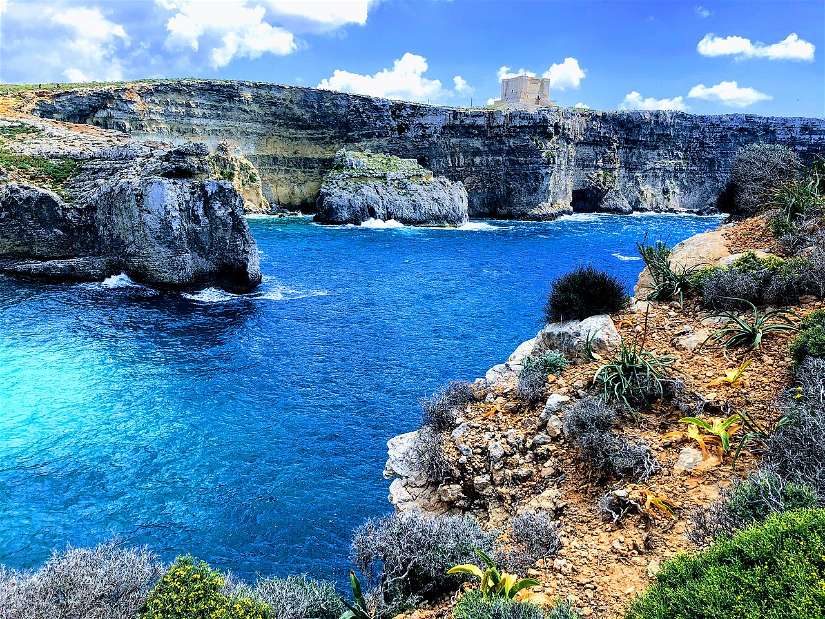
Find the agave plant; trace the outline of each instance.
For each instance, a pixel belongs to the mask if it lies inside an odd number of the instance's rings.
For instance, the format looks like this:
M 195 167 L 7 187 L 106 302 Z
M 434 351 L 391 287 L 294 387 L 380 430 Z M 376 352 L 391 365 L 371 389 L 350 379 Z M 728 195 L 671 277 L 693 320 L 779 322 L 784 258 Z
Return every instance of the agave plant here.
M 713 333 L 710 337 L 718 342 L 725 348 L 746 347 L 754 349 L 760 348 L 765 335 L 773 332 L 796 331 L 797 327 L 792 322 L 790 316 L 794 316 L 793 312 L 783 309 L 759 310 L 751 301 L 730 297 L 725 298 L 750 306 L 752 312 L 749 316 L 730 311 L 721 312 L 715 316 L 725 320 L 725 326 Z
M 350 584 L 352 591 L 353 601 L 352 603 L 342 600 L 348 610 L 341 615 L 340 619 L 373 619 L 373 614 L 363 594 L 359 580 L 354 571 L 350 570 L 349 575 Z
M 654 301 L 665 301 L 678 298 L 680 305 L 684 305 L 684 298 L 692 289 L 692 278 L 701 266 L 687 267 L 683 265 L 671 265 L 672 249 L 662 242 L 658 241 L 651 245 L 637 242 L 637 250 L 647 266 L 652 281 L 651 292 L 647 295 L 647 300 Z
M 703 447 L 703 453 L 706 449 L 704 443 L 706 437 L 702 436 L 699 431 L 703 432 L 719 442 L 723 452 L 729 451 L 731 438 L 741 427 L 742 417 L 736 413 L 724 419 L 720 418 L 712 418 L 710 422 L 696 417 L 687 417 L 680 419 L 680 423 L 684 423 L 689 424 L 688 437 L 696 440 Z
M 495 598 L 499 597 L 513 599 L 520 590 L 540 584 L 537 580 L 530 578 L 519 578 L 515 575 L 507 572 L 500 571 L 493 560 L 485 553 L 477 548 L 475 552 L 486 566 L 484 570 L 474 564 L 468 564 L 458 565 L 448 570 L 447 574 L 468 574 L 476 577 L 480 580 L 482 597 L 487 598 Z M 363 619 L 359 617 L 355 619 Z

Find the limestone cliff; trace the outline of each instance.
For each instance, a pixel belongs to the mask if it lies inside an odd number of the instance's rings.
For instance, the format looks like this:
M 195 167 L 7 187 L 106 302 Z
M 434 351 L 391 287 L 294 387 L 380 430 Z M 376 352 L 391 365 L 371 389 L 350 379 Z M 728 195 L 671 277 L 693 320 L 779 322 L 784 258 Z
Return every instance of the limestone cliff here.
M 247 291 L 261 281 L 257 248 L 245 220 L 241 196 L 229 181 L 213 179 L 209 172 L 209 152 L 203 144 L 173 146 L 157 143 L 136 143 L 124 134 L 18 116 L 0 120 L 0 271 L 33 277 L 63 279 L 100 279 L 123 271 L 138 282 L 181 289 L 206 284 Z
M 698 116 L 675 112 L 607 112 L 554 108 L 531 112 L 448 108 L 265 83 L 182 80 L 44 93 L 31 107 L 42 116 L 126 131 L 142 139 L 199 140 L 214 146 L 221 140 L 236 145 L 260 172 L 265 197 L 276 207 L 313 212 L 324 174 L 332 168 L 335 153 L 341 149 L 368 150 L 416 159 L 435 174 L 463 183 L 468 191 L 470 216 L 544 219 L 569 211 L 705 211 L 713 207 L 738 147 L 758 141 L 785 143 L 807 158 L 825 151 L 825 119 L 759 117 L 750 115 Z
M 341 150 L 336 157 L 333 170 L 325 176 L 317 202 L 316 222 L 339 224 L 359 224 L 369 219 L 392 220 L 408 225 L 457 226 L 468 222 L 468 208 L 467 193 L 462 183 L 450 181 L 443 177 L 437 177 L 414 161 L 375 153 Z

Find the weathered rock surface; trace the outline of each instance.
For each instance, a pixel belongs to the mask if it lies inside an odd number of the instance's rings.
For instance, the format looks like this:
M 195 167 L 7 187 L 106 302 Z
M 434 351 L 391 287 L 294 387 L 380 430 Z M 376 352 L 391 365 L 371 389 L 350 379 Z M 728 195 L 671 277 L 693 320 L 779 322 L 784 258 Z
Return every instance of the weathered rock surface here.
M 223 140 L 237 146 L 260 172 L 265 197 L 275 206 L 313 212 L 325 173 L 332 168 L 334 156 L 340 149 L 369 150 L 415 159 L 438 176 L 462 182 L 468 191 L 470 217 L 549 219 L 566 212 L 705 211 L 714 206 L 739 146 L 761 141 L 786 144 L 806 159 L 825 151 L 825 119 L 759 117 L 750 115 L 699 116 L 676 112 L 605 112 L 559 108 L 542 109 L 535 112 L 447 108 L 318 90 L 261 83 L 179 80 L 55 92 L 34 105 L 35 112 L 43 116 L 126 131 L 141 139 L 198 140 L 214 145 Z
M 469 221 L 466 189 L 461 182 L 453 182 L 443 177 L 437 177 L 413 160 L 406 160 L 386 155 L 342 150 L 336 156 L 333 169 L 325 176 L 317 202 L 316 221 L 334 224 L 359 224 L 369 219 L 385 221 L 392 220 L 408 225 L 458 226 Z
M 672 250 L 670 263 L 674 268 L 679 267 L 690 268 L 715 265 L 731 255 L 725 235 L 725 228 L 721 227 L 714 230 L 694 235 L 674 246 Z M 637 299 L 644 300 L 652 292 L 653 283 L 649 272 L 646 267 L 640 274 L 634 289 L 634 294 Z
M 20 140 L 4 140 L 3 147 L 16 154 L 5 175 L 8 182 L 0 184 L 0 270 L 13 274 L 58 279 L 99 279 L 122 271 L 136 281 L 161 287 L 186 288 L 204 285 L 217 285 L 242 292 L 255 286 L 261 281 L 258 252 L 244 218 L 243 199 L 231 182 L 209 179 L 209 152 L 203 144 L 172 146 L 155 143 L 133 143 L 125 136 L 88 128 L 81 132 L 60 124 L 18 119 L 14 122 L 28 130 Z M 68 175 L 55 176 L 48 166 L 49 161 L 73 162 Z

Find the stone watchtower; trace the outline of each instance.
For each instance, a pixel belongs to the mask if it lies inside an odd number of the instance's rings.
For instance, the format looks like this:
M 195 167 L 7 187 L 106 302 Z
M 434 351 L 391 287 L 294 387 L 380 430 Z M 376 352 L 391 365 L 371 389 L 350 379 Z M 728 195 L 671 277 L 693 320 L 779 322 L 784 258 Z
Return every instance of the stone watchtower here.
M 549 96 L 549 79 L 533 77 L 526 75 L 521 75 L 501 80 L 501 97 L 498 104 L 505 107 L 515 109 L 532 109 L 554 105 Z

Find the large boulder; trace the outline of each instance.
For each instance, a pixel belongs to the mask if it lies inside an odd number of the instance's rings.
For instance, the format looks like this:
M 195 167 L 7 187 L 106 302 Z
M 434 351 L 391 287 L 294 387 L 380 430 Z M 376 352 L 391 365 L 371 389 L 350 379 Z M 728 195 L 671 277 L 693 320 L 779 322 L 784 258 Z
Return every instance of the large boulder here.
M 333 169 L 324 179 L 316 205 L 317 209 L 316 221 L 329 224 L 360 224 L 370 219 L 385 221 L 394 220 L 407 225 L 460 226 L 469 220 L 467 191 L 461 182 L 453 182 L 443 177 L 437 177 L 413 160 L 366 152 L 355 152 L 343 150 L 336 155 Z
M 726 229 L 723 227 L 691 236 L 673 247 L 670 260 L 672 267 L 676 268 L 681 267 L 690 268 L 714 265 L 731 254 L 725 234 Z M 646 267 L 640 274 L 634 289 L 634 295 L 637 299 L 644 300 L 652 292 L 653 284 L 649 271 Z
M 208 149 L 199 143 L 174 146 L 156 143 L 133 143 L 128 137 L 92 129 L 80 133 L 72 127 L 34 121 L 14 121 L 25 128 L 19 141 L 5 141 L 4 146 L 16 155 L 4 171 L 6 182 L 0 182 L 0 272 L 21 276 L 61 280 L 101 279 L 122 271 L 136 281 L 160 287 L 185 288 L 215 285 L 242 292 L 253 288 L 261 282 L 258 251 L 245 220 L 243 198 L 230 180 L 213 180 Z M 69 173 L 61 175 L 52 173 L 61 166 Z

